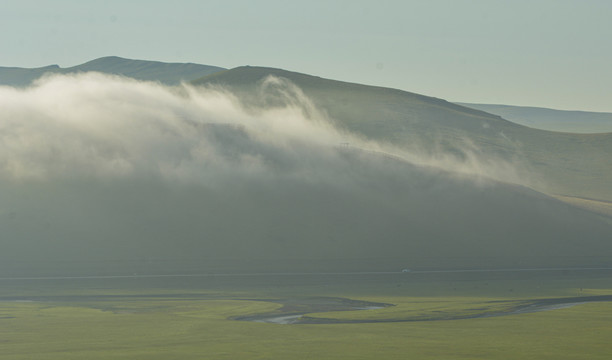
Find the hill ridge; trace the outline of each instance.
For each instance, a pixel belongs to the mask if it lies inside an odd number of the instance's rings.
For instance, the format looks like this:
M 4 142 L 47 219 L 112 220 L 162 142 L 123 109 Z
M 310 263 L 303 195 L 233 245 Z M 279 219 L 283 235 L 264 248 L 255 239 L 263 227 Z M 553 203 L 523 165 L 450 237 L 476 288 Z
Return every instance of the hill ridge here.
M 502 117 L 477 109 L 472 108 L 456 103 L 450 102 L 444 99 L 417 93 L 406 90 L 388 87 L 373 85 L 369 85 L 346 81 L 331 79 L 305 73 L 278 68 L 261 66 L 244 65 L 215 73 L 192 81 L 193 84 L 198 85 L 214 82 L 225 77 L 229 74 L 233 74 L 238 72 L 243 73 L 246 71 L 251 72 L 257 71 L 264 74 L 253 74 L 254 76 L 247 80 L 254 80 L 258 81 L 269 75 L 288 77 L 294 80 L 298 77 L 305 79 L 315 79 L 326 82 L 333 83 L 337 85 L 349 87 L 358 87 L 366 89 L 376 89 L 415 97 L 425 101 L 443 103 L 449 106 L 454 107 L 463 111 L 473 112 L 473 113 L 502 119 Z
M 35 68 L 7 67 L 0 67 L 0 85 L 17 86 L 28 86 L 35 80 L 47 73 L 54 73 L 65 74 L 92 71 L 124 76 L 147 81 L 157 81 L 169 85 L 176 85 L 183 81 L 189 81 L 226 69 L 221 67 L 191 63 L 168 62 L 132 59 L 115 56 L 104 56 L 81 64 L 64 68 L 56 64 Z

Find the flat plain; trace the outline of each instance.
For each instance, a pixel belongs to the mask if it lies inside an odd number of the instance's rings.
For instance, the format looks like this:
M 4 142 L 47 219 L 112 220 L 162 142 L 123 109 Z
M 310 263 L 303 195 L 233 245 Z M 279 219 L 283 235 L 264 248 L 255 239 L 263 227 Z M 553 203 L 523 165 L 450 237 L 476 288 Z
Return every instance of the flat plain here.
M 340 358 L 363 359 L 379 358 L 394 359 L 585 359 L 607 359 L 612 349 L 609 340 L 612 336 L 612 302 L 605 301 L 559 306 L 553 310 L 477 318 L 481 314 L 503 313 L 517 304 L 536 300 L 568 298 L 571 303 L 583 298 L 612 295 L 612 274 L 608 270 L 586 271 L 421 274 L 262 276 L 215 278 L 146 278 L 55 280 L 3 280 L 0 292 L 0 359 L 281 359 Z M 282 314 L 300 312 L 301 308 L 309 318 L 337 319 L 336 324 L 278 324 L 236 320 L 240 317 L 265 313 Z M 318 304 L 339 298 L 391 304 L 383 309 L 340 311 L 313 312 Z M 366 321 L 351 324 L 345 321 Z

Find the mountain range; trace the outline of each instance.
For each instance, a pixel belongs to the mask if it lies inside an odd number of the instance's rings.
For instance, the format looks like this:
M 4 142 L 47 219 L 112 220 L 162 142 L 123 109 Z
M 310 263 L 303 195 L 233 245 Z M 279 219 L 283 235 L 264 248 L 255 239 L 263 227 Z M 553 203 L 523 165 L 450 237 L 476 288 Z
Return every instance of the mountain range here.
M 559 110 L 537 107 L 533 107 L 502 105 L 462 103 L 458 103 L 460 105 L 488 112 L 502 117 L 513 122 L 530 127 L 544 130 L 575 133 L 599 133 L 612 132 L 612 113 L 600 112 L 576 111 Z
M 21 87 L 30 85 L 35 80 L 46 74 L 72 74 L 92 71 L 129 77 L 139 80 L 158 81 L 164 84 L 175 85 L 183 81 L 190 81 L 224 69 L 219 67 L 189 63 L 167 63 L 154 61 L 134 60 L 113 56 L 99 58 L 73 67 L 62 68 L 57 65 L 53 65 L 37 68 L 0 67 L 0 85 L 17 86 Z

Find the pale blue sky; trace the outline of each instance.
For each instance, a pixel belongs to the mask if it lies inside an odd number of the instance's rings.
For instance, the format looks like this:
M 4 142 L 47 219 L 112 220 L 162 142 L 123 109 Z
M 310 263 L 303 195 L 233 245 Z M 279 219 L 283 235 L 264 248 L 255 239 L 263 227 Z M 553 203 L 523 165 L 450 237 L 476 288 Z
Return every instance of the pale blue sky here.
M 612 112 L 612 1 L 517 0 L 511 1 L 481 0 L 375 1 L 182 1 L 115 1 L 60 0 L 48 1 L 7 0 L 0 2 L 0 66 L 36 67 L 51 64 L 69 67 L 106 55 L 173 62 L 193 62 L 231 68 L 245 64 L 277 67 L 335 79 L 397 88 L 455 101 L 508 104 Z

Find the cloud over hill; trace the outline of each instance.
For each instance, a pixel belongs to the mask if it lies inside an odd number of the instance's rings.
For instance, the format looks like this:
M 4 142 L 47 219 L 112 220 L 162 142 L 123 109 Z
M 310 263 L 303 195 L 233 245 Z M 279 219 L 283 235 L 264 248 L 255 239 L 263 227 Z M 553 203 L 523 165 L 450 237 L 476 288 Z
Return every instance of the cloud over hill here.
M 328 120 L 296 86 L 285 79 L 270 77 L 261 85 L 259 95 L 271 106 L 255 108 L 245 106 L 235 96 L 219 87 L 168 86 L 97 73 L 85 73 L 74 75 L 51 75 L 37 81 L 33 86 L 23 89 L 0 87 L 0 105 L 4 111 L 0 114 L 0 162 L 1 176 L 14 179 L 68 178 L 74 176 L 111 177 L 134 176 L 158 176 L 167 179 L 197 181 L 209 180 L 226 171 L 264 175 L 317 176 L 315 168 L 329 166 L 338 159 L 338 148 L 349 144 L 354 149 L 372 151 L 420 165 L 436 166 L 447 170 L 474 174 L 509 181 L 518 179 L 513 166 L 498 159 L 486 159 L 473 144 L 466 140 L 461 160 L 444 155 L 424 155 L 368 140 L 335 128 Z
M 548 266 L 601 264 L 610 252 L 610 225 L 598 217 L 528 189 L 493 180 L 517 178 L 513 165 L 487 157 L 467 140 L 460 156 L 421 154 L 338 130 L 299 88 L 281 78 L 269 77 L 260 84 L 258 106 L 246 105 L 220 87 L 167 86 L 96 73 L 74 75 L 50 76 L 23 90 L 0 86 L 0 189 L 4 197 L 0 207 L 1 244 L 0 271 L 15 274 L 80 274 L 165 273 L 215 271 L 338 271 L 395 270 L 406 266 L 447 267 L 522 266 L 527 263 Z

